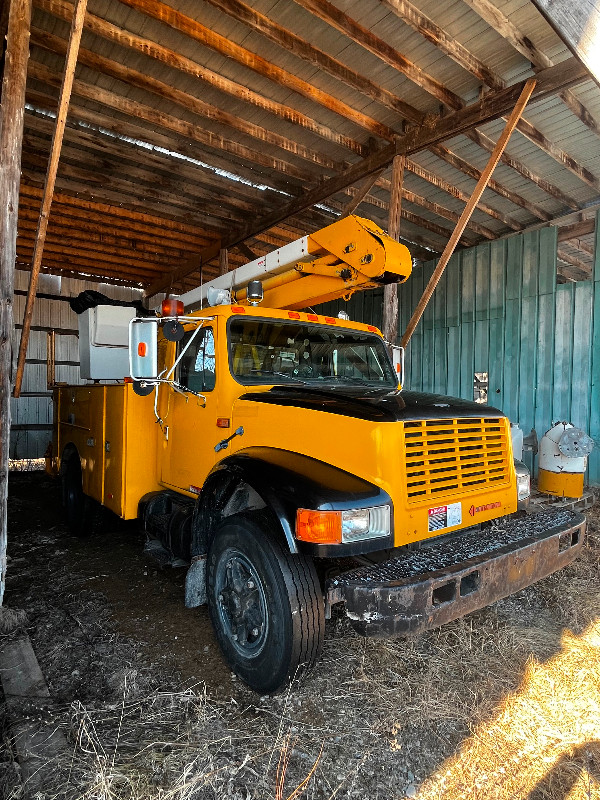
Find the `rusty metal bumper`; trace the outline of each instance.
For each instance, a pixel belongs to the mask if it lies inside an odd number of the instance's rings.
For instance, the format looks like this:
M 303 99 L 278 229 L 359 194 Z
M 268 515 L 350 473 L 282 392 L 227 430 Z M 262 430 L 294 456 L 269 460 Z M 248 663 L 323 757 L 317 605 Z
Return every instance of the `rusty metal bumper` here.
M 330 605 L 342 601 L 353 626 L 363 636 L 394 636 L 423 631 L 446 623 L 481 608 L 528 586 L 570 563 L 578 554 L 583 545 L 586 521 L 582 514 L 571 511 L 545 511 L 513 519 L 509 517 L 496 521 L 491 529 L 466 531 L 458 537 L 436 541 L 385 562 L 352 570 L 327 582 L 327 600 Z

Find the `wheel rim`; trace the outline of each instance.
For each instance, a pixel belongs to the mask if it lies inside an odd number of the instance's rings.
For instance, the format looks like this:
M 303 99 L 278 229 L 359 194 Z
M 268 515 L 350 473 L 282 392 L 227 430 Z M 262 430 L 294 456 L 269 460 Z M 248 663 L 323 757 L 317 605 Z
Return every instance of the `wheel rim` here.
M 253 657 L 259 654 L 264 647 L 268 632 L 268 621 L 267 604 L 263 585 L 254 566 L 245 555 L 236 549 L 230 548 L 224 552 L 216 567 L 215 574 L 215 589 L 216 605 L 222 626 L 232 645 L 242 656 Z

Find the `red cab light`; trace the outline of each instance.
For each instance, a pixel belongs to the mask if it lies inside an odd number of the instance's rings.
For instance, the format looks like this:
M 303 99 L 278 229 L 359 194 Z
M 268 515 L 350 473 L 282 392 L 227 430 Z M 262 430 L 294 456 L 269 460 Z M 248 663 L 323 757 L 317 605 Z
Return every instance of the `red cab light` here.
M 296 320 L 300 319 L 300 314 L 297 312 L 292 311 L 288 311 L 288 317 L 291 319 L 296 319 Z
M 241 313 L 239 314 L 245 313 L 245 308 L 241 306 L 231 306 L 231 308 L 232 312 L 237 313 Z
M 367 326 L 369 331 L 372 332 L 377 332 L 377 328 L 374 326 L 370 325 L 368 326 Z
M 336 324 L 338 319 L 330 317 L 325 317 L 325 322 L 329 324 Z
M 222 428 L 229 428 L 230 426 L 230 419 L 228 418 L 217 418 L 216 423 L 217 427 Z
M 138 356 L 143 357 L 145 357 L 147 353 L 147 344 L 144 342 L 140 342 L 139 341 L 137 351 L 138 349 Z
M 314 314 L 307 314 L 307 320 L 313 322 L 317 322 L 318 320 L 318 315 Z
M 173 299 L 166 299 L 162 301 L 161 310 L 161 315 L 164 317 L 169 317 L 180 316 L 184 314 L 184 304 L 182 301 Z

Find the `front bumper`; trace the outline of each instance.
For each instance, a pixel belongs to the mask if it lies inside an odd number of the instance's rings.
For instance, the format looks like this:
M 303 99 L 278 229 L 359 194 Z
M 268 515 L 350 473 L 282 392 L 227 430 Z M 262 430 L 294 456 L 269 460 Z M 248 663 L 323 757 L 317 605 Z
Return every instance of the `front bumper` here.
M 408 552 L 383 563 L 357 568 L 329 581 L 327 587 L 327 604 L 343 602 L 353 627 L 363 636 L 393 636 L 418 632 L 442 625 L 518 591 L 549 575 L 573 561 L 583 546 L 586 523 L 584 515 L 571 511 L 545 511 L 514 519 L 507 517 L 495 521 L 491 529 L 467 531 L 449 540 L 428 543 L 419 550 Z

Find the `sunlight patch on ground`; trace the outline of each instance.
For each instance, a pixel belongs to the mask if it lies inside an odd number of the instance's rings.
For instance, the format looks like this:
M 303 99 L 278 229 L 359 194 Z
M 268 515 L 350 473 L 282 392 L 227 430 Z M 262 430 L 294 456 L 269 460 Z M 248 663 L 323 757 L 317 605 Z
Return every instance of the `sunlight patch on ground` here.
M 570 800 L 600 800 L 600 785 L 597 767 L 600 750 L 600 620 L 596 620 L 580 637 L 566 631 L 562 638 L 560 651 L 544 664 L 532 658 L 528 663 L 521 689 L 504 700 L 496 716 L 485 724 L 478 726 L 456 755 L 446 761 L 437 772 L 423 783 L 418 796 L 420 800 L 432 800 L 468 798 L 474 800 L 535 800 L 548 797 Z

